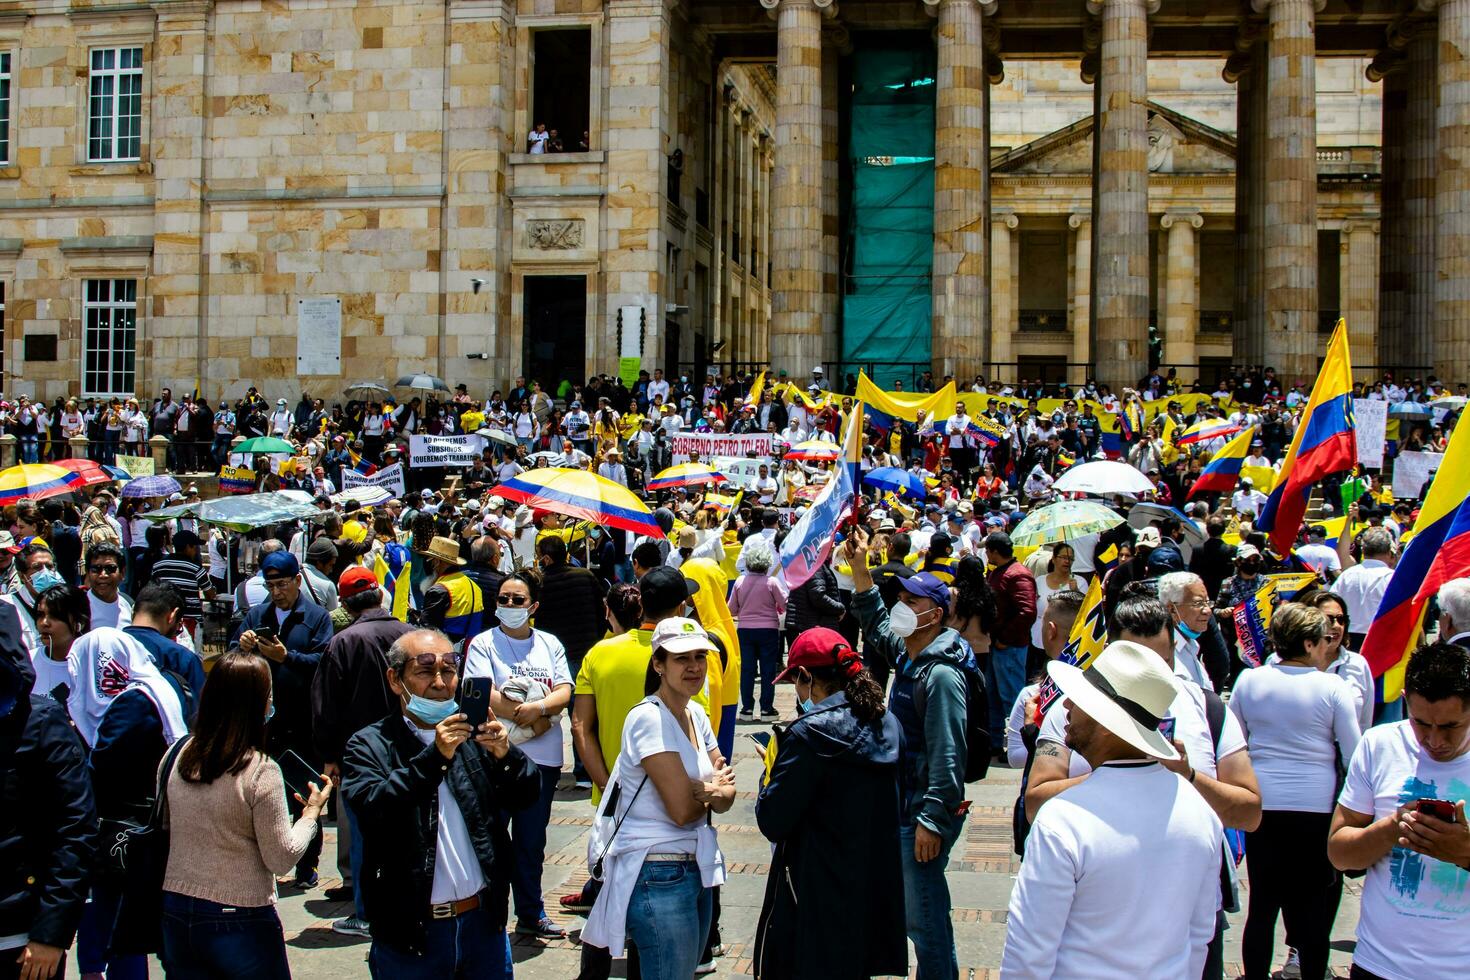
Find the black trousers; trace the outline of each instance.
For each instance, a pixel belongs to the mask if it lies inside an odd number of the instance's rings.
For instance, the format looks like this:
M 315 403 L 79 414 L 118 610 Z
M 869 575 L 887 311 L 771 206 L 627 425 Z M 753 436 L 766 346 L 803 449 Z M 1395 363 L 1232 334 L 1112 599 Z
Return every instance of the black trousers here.
M 1249 904 L 1242 940 L 1242 959 L 1245 980 L 1267 980 L 1271 975 L 1276 921 L 1279 913 L 1299 954 L 1302 980 L 1322 980 L 1326 972 L 1331 924 L 1330 904 L 1337 874 L 1327 857 L 1327 842 L 1331 813 L 1265 810 L 1258 830 L 1246 834 L 1246 853 L 1249 878 Z

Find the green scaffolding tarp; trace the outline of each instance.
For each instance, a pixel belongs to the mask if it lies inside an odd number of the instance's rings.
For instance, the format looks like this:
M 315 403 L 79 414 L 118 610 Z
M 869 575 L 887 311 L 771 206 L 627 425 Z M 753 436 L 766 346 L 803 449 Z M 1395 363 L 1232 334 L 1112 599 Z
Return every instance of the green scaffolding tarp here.
M 908 364 L 930 360 L 930 339 L 934 164 L 934 55 L 931 43 L 861 48 L 852 57 L 852 91 L 847 152 L 852 178 L 847 218 L 847 245 L 844 281 L 842 358 L 845 370 L 869 364 Z

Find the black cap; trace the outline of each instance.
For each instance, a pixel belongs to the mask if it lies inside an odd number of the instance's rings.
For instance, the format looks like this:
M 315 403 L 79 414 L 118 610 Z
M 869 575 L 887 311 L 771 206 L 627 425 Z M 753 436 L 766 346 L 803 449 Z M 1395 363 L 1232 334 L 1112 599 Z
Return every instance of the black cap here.
M 661 612 L 671 610 L 686 600 L 698 590 L 698 583 L 689 580 L 677 569 L 667 566 L 657 566 L 643 575 L 638 584 L 643 607 L 646 611 Z

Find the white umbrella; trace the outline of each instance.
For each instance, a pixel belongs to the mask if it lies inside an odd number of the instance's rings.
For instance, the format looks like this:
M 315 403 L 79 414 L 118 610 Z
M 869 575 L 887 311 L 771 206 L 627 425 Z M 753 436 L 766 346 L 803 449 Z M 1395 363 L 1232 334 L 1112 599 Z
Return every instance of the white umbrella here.
M 1080 493 L 1096 495 L 1151 493 L 1155 488 L 1145 475 L 1129 464 L 1110 460 L 1100 460 L 1072 466 L 1053 484 L 1053 489 L 1059 492 Z
M 373 381 L 361 381 L 353 384 L 344 389 L 344 395 L 350 399 L 372 402 L 381 400 L 391 394 L 390 390 L 384 383 Z
M 487 427 L 479 429 L 477 434 L 488 441 L 513 449 L 517 448 L 518 444 L 514 436 L 505 430 Z
M 450 392 L 449 386 L 440 378 L 426 374 L 413 374 L 400 377 L 395 383 L 395 387 L 429 391 L 439 391 Z
M 387 488 L 379 486 L 363 485 L 345 490 L 331 496 L 331 500 L 338 504 L 344 504 L 350 501 L 356 501 L 360 506 L 369 507 L 377 506 L 391 500 L 393 495 Z

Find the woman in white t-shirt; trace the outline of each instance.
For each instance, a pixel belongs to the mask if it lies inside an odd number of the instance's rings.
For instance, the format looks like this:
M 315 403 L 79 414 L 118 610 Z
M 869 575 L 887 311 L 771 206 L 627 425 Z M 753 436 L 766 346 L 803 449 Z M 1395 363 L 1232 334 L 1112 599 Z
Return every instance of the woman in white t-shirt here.
M 1337 873 L 1328 861 L 1326 846 L 1336 793 L 1340 765 L 1351 759 L 1361 737 L 1354 694 L 1340 677 L 1323 672 L 1327 662 L 1327 622 L 1320 609 L 1289 602 L 1274 610 L 1270 632 L 1280 661 L 1244 671 L 1236 682 L 1229 705 L 1245 733 L 1260 788 L 1263 813 L 1259 828 L 1247 834 L 1249 909 L 1242 937 L 1242 960 L 1247 978 L 1269 976 L 1278 914 L 1300 956 L 1301 977 L 1321 978 L 1326 970 L 1331 922 L 1327 909 Z
M 1044 622 L 1042 614 L 1051 595 L 1059 591 L 1074 589 L 1085 593 L 1087 587 L 1081 576 L 1073 573 L 1075 551 L 1071 545 L 1063 542 L 1054 545 L 1044 574 L 1036 575 L 1036 607 L 1038 612 L 1031 629 L 1031 646 L 1037 650 L 1043 649 L 1042 634 Z
M 535 440 L 540 433 L 540 423 L 528 399 L 523 399 L 517 412 L 512 418 L 512 433 L 521 447 L 531 451 Z
M 714 645 L 703 629 L 692 620 L 677 617 L 661 621 L 654 630 L 645 690 L 649 695 L 629 712 L 624 723 L 619 754 L 598 820 L 616 828 L 588 847 L 595 873 L 600 868 L 604 884 L 583 933 L 583 941 L 617 955 L 627 942 L 630 956 L 637 955 L 642 980 L 690 980 L 698 965 L 712 917 L 712 888 L 723 884 L 725 872 L 710 814 L 726 812 L 734 801 L 733 771 L 725 764 L 706 713 L 690 700 L 703 690 Z
M 563 715 L 572 700 L 573 682 L 562 643 L 553 635 L 530 626 L 537 607 L 541 580 L 534 571 L 520 570 L 505 578 L 496 597 L 499 625 L 474 637 L 466 650 L 464 678 L 487 677 L 492 678 L 491 708 L 510 732 L 510 737 L 537 766 L 541 777 L 541 792 L 535 804 L 511 813 L 509 822 L 512 848 L 511 880 L 517 933 L 545 938 L 563 938 L 566 933 L 545 915 L 541 886 L 546 843 L 546 830 L 563 761 Z

